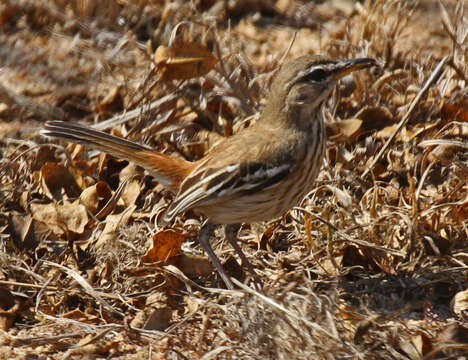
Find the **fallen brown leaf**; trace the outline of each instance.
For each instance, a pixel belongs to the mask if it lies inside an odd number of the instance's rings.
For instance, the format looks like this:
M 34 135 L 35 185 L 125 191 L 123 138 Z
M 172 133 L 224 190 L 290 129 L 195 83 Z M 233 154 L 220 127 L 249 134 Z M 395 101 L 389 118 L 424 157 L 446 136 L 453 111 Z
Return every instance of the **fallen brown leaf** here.
M 441 107 L 441 118 L 446 121 L 448 122 L 453 121 L 468 122 L 468 108 L 465 106 L 461 106 L 456 104 L 452 104 L 445 102 L 444 102 Z
M 431 351 L 433 347 L 431 340 L 425 333 L 421 332 L 418 334 L 412 335 L 410 339 L 404 340 L 405 339 L 400 340 L 400 346 L 402 350 L 406 353 L 411 360 L 417 360 L 422 359 L 424 355 Z
M 162 81 L 191 79 L 190 78 L 202 76 L 209 72 L 216 64 L 217 60 L 208 48 L 204 45 L 193 42 L 177 41 L 169 48 L 162 45 L 157 48 L 155 52 L 154 60 L 158 68 L 158 72 Z
M 345 247 L 342 259 L 342 267 L 346 268 L 348 267 L 361 266 L 364 270 L 369 271 L 378 271 L 378 266 L 375 260 L 371 254 L 364 248 L 353 245 L 349 245 Z
M 391 112 L 385 107 L 381 106 L 377 107 L 373 106 L 364 106 L 354 117 L 363 121 L 362 127 L 362 131 L 379 130 L 391 125 L 395 122 L 394 118 Z
M 153 246 L 148 251 L 142 258 L 143 262 L 147 263 L 156 262 L 165 262 L 170 258 L 180 253 L 182 243 L 189 235 L 178 233 L 172 230 L 164 230 L 153 235 Z
M 82 234 L 86 225 L 88 221 L 88 216 L 85 207 L 77 200 L 72 203 L 66 202 L 62 205 L 57 205 L 58 217 L 62 223 L 66 225 L 67 229 L 75 233 Z
M 46 145 L 42 146 L 40 146 L 37 152 L 34 160 L 34 164 L 32 166 L 32 170 L 35 171 L 39 170 L 48 162 L 55 162 L 56 160 L 55 155 L 56 149 L 57 148 L 52 146 Z
M 17 316 L 20 309 L 20 304 L 15 298 L 8 288 L 7 289 L 4 285 L 0 285 L 0 330 L 6 331 L 10 329 L 14 322 Z
M 347 141 L 353 138 L 355 139 L 359 134 L 363 121 L 357 118 L 353 118 L 347 119 L 341 121 L 337 121 L 330 125 L 334 134 L 329 137 L 335 141 Z
M 121 86 L 116 86 L 111 89 L 101 101 L 96 104 L 96 111 L 102 116 L 108 116 L 111 114 L 121 112 L 124 108 L 124 100 L 122 94 L 122 90 Z
M 182 253 L 170 259 L 173 265 L 183 272 L 186 276 L 190 277 L 203 276 L 210 274 L 212 272 L 213 268 L 210 262 L 207 257 L 194 255 L 190 254 Z
M 460 320 L 465 322 L 468 321 L 468 289 L 466 289 L 466 290 L 458 292 L 454 297 L 451 302 L 451 306 L 452 312 L 460 318 Z
M 75 233 L 82 234 L 88 221 L 88 215 L 85 206 L 79 203 L 77 199 L 74 203 L 66 202 L 62 205 L 50 204 L 31 204 L 31 211 L 35 220 L 47 224 L 53 232 L 60 235 L 65 233 L 67 231 L 71 231 Z
M 20 248 L 31 249 L 36 247 L 37 243 L 34 232 L 34 223 L 31 215 L 10 214 L 8 217 L 8 230 L 16 244 Z
M 75 309 L 67 312 L 61 315 L 61 317 L 69 319 L 72 319 L 83 323 L 92 324 L 102 324 L 102 318 L 99 316 L 88 314 L 82 311 L 78 308 Z
M 105 205 L 112 196 L 112 192 L 108 184 L 103 181 L 99 181 L 94 185 L 89 187 L 82 192 L 80 196 L 80 201 L 86 208 L 89 211 L 94 215 Z
M 68 197 L 78 197 L 81 191 L 74 177 L 68 169 L 67 167 L 53 162 L 47 162 L 41 168 L 40 172 L 42 187 L 45 193 L 50 197 L 56 200 L 62 200 L 62 192 L 67 194 Z

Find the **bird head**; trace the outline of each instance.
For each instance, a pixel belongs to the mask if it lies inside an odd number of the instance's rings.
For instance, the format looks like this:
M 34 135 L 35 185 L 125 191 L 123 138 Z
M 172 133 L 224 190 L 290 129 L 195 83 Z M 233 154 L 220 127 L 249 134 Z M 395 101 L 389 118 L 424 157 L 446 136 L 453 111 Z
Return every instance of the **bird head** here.
M 376 60 L 369 58 L 359 58 L 341 61 L 336 61 L 324 56 L 308 55 L 298 58 L 284 65 L 276 75 L 272 83 L 270 95 L 265 111 L 285 112 L 291 109 L 298 110 L 306 109 L 308 113 L 318 112 L 320 107 L 328 98 L 331 92 L 339 80 L 346 75 L 357 70 L 368 68 L 377 65 Z

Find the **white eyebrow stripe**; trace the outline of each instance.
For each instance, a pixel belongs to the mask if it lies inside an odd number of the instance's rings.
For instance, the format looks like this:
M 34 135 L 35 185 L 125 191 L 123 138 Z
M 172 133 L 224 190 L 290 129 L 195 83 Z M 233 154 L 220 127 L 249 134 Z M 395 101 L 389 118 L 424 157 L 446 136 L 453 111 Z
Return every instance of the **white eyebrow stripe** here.
M 302 78 L 310 74 L 316 70 L 320 69 L 328 72 L 332 70 L 331 66 L 335 64 L 332 63 L 328 63 L 330 64 L 320 64 L 314 65 L 306 69 L 307 70 L 300 71 L 294 79 L 293 82 L 296 82 Z

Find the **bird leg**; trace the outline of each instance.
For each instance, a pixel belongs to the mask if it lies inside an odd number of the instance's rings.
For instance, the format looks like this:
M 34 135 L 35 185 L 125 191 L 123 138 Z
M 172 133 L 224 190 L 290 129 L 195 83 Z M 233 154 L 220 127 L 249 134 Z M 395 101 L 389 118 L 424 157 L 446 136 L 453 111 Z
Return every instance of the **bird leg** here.
M 257 276 L 252 265 L 243 252 L 241 248 L 237 243 L 238 237 L 238 232 L 242 224 L 229 224 L 225 226 L 225 235 L 228 241 L 234 249 L 241 259 L 242 265 L 246 267 L 249 272 L 256 278 Z
M 198 237 L 198 241 L 205 251 L 210 259 L 229 290 L 234 290 L 234 286 L 232 282 L 227 274 L 223 268 L 221 263 L 214 252 L 209 242 L 210 239 L 214 232 L 216 225 L 208 222 L 206 222 L 202 227 L 199 232 Z

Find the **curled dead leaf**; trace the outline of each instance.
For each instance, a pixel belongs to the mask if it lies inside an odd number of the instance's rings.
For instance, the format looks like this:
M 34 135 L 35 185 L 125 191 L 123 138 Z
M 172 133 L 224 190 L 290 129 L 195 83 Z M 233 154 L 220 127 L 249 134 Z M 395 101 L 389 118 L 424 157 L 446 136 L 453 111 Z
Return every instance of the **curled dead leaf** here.
M 212 272 L 213 268 L 210 262 L 207 257 L 183 253 L 182 253 L 170 259 L 173 265 L 182 271 L 187 277 L 206 276 Z
M 372 256 L 364 248 L 353 245 L 349 245 L 345 247 L 342 259 L 342 267 L 345 268 L 359 266 L 366 270 L 376 270 L 377 266 Z
M 22 215 L 13 213 L 8 215 L 8 230 L 17 247 L 21 249 L 25 248 L 30 249 L 37 247 L 37 242 L 34 231 L 34 223 L 31 215 Z
M 73 169 L 77 174 L 78 175 L 82 177 L 88 176 L 94 173 L 96 170 L 98 163 L 98 159 L 96 158 L 92 158 L 94 159 L 82 160 L 74 160 L 72 163 Z M 76 150 L 79 147 L 75 147 Z
M 81 193 L 80 197 L 80 201 L 86 208 L 89 211 L 94 215 L 105 205 L 112 196 L 112 192 L 108 184 L 103 181 L 99 181 L 94 185 L 87 188 Z
M 9 2 L 5 2 L 2 4 L 2 8 L 0 14 L 0 26 L 5 26 L 6 23 L 10 21 L 16 17 L 21 15 L 23 10 L 22 9 L 20 5 L 21 4 L 15 4 L 14 2 L 10 3 Z
M 405 352 L 409 359 L 414 360 L 418 360 L 424 358 L 424 355 L 428 353 L 433 349 L 433 345 L 431 340 L 425 333 L 421 332 L 411 336 L 409 339 L 402 338 L 400 341 L 400 345 L 401 349 Z
M 217 60 L 211 52 L 205 45 L 193 42 L 177 41 L 170 48 L 160 45 L 155 52 L 154 60 L 158 68 L 158 72 L 162 81 L 191 79 L 190 78 L 202 76 L 209 72 L 216 64 Z
M 456 219 L 461 223 L 467 219 L 468 219 L 468 199 L 459 205 L 458 205 L 453 208 L 453 212 Z
M 140 306 L 141 310 L 139 311 L 131 322 L 131 325 L 138 328 L 143 328 L 147 330 L 156 330 L 163 331 L 170 325 L 173 318 L 173 312 L 178 311 L 173 308 L 179 304 L 174 302 L 174 297 L 170 296 L 165 292 L 161 291 L 162 292 L 155 292 L 146 297 L 146 302 Z
M 130 162 L 125 168 L 120 171 L 119 178 L 121 184 L 126 183 L 125 188 L 123 189 L 121 197 L 125 205 L 127 206 L 134 205 L 139 196 L 141 191 L 141 180 L 144 176 L 144 169 Z
M 108 115 L 114 113 L 121 112 L 124 108 L 124 101 L 122 93 L 122 86 L 116 86 L 112 88 L 102 100 L 96 104 L 95 111 L 103 115 Z
M 158 308 L 153 309 L 153 310 L 146 320 L 145 324 L 144 324 L 143 328 L 147 330 L 153 330 L 164 331 L 171 323 L 173 315 L 173 310 L 165 305 L 164 307 Z
M 163 262 L 172 257 L 180 253 L 181 247 L 182 242 L 188 237 L 188 234 L 184 234 L 178 233 L 172 230 L 164 230 L 153 235 L 153 245 L 151 249 L 142 257 L 142 261 L 146 263 L 157 262 L 161 261 Z
M 330 125 L 331 130 L 334 135 L 332 135 L 329 137 L 335 141 L 347 141 L 353 138 L 355 138 L 359 135 L 360 131 L 363 121 L 357 118 L 352 118 L 344 120 L 335 122 Z
M 17 301 L 13 295 L 7 287 L 3 285 L 0 285 L 0 330 L 6 331 L 10 329 L 14 322 L 16 318 L 21 307 L 19 301 Z
M 31 204 L 31 211 L 34 219 L 47 225 L 56 234 L 64 234 L 67 230 L 75 233 L 82 234 L 88 221 L 88 215 L 85 206 L 79 203 L 77 199 L 74 203 L 66 202 L 62 205 L 48 204 Z
M 373 130 L 378 130 L 382 129 L 387 126 L 393 125 L 395 121 L 392 114 L 386 107 L 380 106 L 364 106 L 354 117 L 363 121 L 362 126 L 362 131 L 365 132 Z
M 326 188 L 333 192 L 333 193 L 341 204 L 346 208 L 350 207 L 352 204 L 352 197 L 347 191 L 343 190 L 340 189 L 334 186 L 329 185 L 325 185 Z
M 66 202 L 62 205 L 57 205 L 58 217 L 62 223 L 66 226 L 68 230 L 78 234 L 82 234 L 88 221 L 88 217 L 85 206 L 79 203 L 79 200 L 77 200 L 72 203 Z
M 32 166 L 32 170 L 35 171 L 40 170 L 42 166 L 48 162 L 55 162 L 56 160 L 55 156 L 56 148 L 52 146 L 46 145 L 42 145 L 44 146 L 40 146 L 36 154 L 33 165 Z
M 129 182 L 128 183 L 126 187 L 122 194 L 122 199 L 124 202 L 126 206 L 134 205 L 140 194 L 141 188 L 140 182 L 137 180 L 133 180 Z
M 468 123 L 468 111 L 467 104 L 452 104 L 444 102 L 441 107 L 441 117 L 445 122 L 456 121 Z
M 60 235 L 65 233 L 64 225 L 59 222 L 56 205 L 52 203 L 48 204 L 39 204 L 31 203 L 31 211 L 33 218 L 39 222 L 46 224 L 50 229 L 53 232 Z
M 41 168 L 40 172 L 42 188 L 47 195 L 57 200 L 62 200 L 62 192 L 66 193 L 68 197 L 78 197 L 81 191 L 74 177 L 68 169 L 67 167 L 53 162 L 46 162 Z
M 68 319 L 72 319 L 83 323 L 90 324 L 101 324 L 102 322 L 102 318 L 93 314 L 90 314 L 82 311 L 78 308 L 77 308 L 60 315 L 62 316 L 61 317 Z
M 270 241 L 276 229 L 277 229 L 279 225 L 280 224 L 275 222 L 275 223 L 267 228 L 263 233 L 260 240 L 259 245 L 259 249 L 264 250 L 271 250 Z
M 466 289 L 466 290 L 458 292 L 454 297 L 451 302 L 451 306 L 452 312 L 458 316 L 462 321 L 468 321 L 468 289 Z

